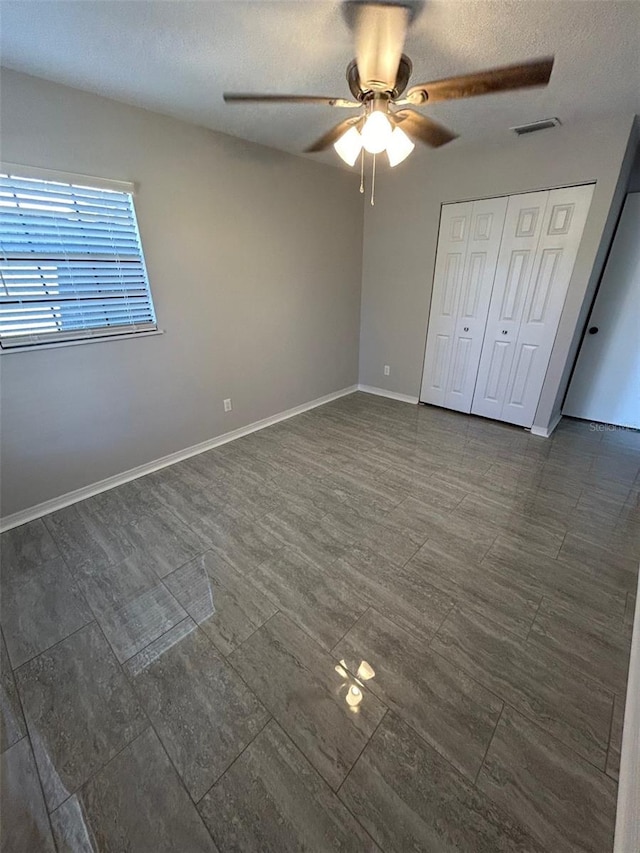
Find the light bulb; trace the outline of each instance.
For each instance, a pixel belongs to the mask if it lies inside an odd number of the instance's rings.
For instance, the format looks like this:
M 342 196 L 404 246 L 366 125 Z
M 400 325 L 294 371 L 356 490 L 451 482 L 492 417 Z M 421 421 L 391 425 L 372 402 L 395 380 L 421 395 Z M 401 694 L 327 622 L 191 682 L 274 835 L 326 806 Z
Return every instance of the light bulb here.
M 386 146 L 387 155 L 389 160 L 390 166 L 393 167 L 405 160 L 414 149 L 415 145 L 400 127 L 395 127 Z
M 362 692 L 359 688 L 355 686 L 351 686 L 348 691 L 346 697 L 346 701 L 349 706 L 353 708 L 357 707 L 362 701 Z
M 362 148 L 363 143 L 362 138 L 356 127 L 351 127 L 334 144 L 334 148 L 340 157 L 350 166 L 354 165 Z
M 392 134 L 392 128 L 390 122 L 383 112 L 377 111 L 373 111 L 369 116 L 366 121 L 361 134 L 363 147 L 371 154 L 376 154 L 384 151 L 389 141 Z

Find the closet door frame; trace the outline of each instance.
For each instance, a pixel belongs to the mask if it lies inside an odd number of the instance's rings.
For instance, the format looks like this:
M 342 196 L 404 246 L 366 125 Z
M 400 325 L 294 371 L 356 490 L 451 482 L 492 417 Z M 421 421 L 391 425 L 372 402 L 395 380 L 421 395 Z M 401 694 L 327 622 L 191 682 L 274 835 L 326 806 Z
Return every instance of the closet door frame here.
M 592 194 L 595 187 L 595 181 L 564 185 L 558 185 L 544 188 L 527 190 L 516 192 L 499 193 L 494 195 L 478 198 L 453 200 L 440 202 L 440 211 L 438 235 L 436 250 L 436 256 L 433 275 L 429 311 L 429 315 L 425 338 L 425 348 L 419 398 L 419 402 L 451 408 L 445 404 L 446 390 L 446 385 L 443 384 L 440 395 L 441 401 L 437 401 L 433 399 L 425 400 L 425 396 L 430 396 L 424 393 L 429 351 L 429 334 L 432 326 L 436 278 L 438 271 L 438 259 L 440 244 L 440 238 L 443 221 L 444 207 L 449 206 L 467 204 L 473 205 L 476 202 L 487 202 L 493 200 L 504 198 L 508 204 L 509 200 L 513 197 L 517 196 L 532 195 L 538 193 L 550 193 L 556 190 L 570 190 L 581 187 L 590 187 Z M 565 303 L 571 276 L 570 274 L 558 318 L 559 323 Z M 582 230 L 576 251 L 576 255 L 579 250 L 589 210 L 588 206 Z M 482 352 L 478 361 L 478 371 L 476 371 L 476 380 L 472 398 L 476 395 L 478 374 Z M 456 319 L 457 317 L 457 307 L 460 297 L 461 286 L 458 286 L 456 294 Z M 481 415 L 487 417 L 492 417 L 499 420 L 502 419 L 502 411 L 499 415 Z M 510 369 L 508 384 L 512 385 L 512 372 Z M 503 233 L 502 232 L 500 240 L 499 252 L 502 246 Z M 486 337 L 486 327 L 482 345 L 483 347 Z M 449 380 L 450 369 L 447 373 L 447 383 Z M 553 340 L 549 352 L 549 358 L 553 345 Z M 465 246 L 465 260 L 466 262 L 467 250 Z M 448 347 L 451 348 L 452 343 L 450 339 Z M 536 416 L 534 410 L 531 420 Z M 495 287 L 495 278 L 492 287 Z M 503 220 L 503 232 L 505 223 Z M 489 297 L 491 299 L 492 291 Z M 544 375 L 542 381 L 544 384 Z

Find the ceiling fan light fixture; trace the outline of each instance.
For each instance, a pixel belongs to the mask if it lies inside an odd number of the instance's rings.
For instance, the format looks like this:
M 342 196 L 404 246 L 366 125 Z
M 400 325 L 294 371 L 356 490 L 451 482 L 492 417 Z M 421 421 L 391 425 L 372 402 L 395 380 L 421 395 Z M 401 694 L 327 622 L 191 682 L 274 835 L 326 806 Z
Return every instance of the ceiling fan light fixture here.
M 385 150 L 390 140 L 392 133 L 392 127 L 389 120 L 383 112 L 375 109 L 367 118 L 361 133 L 362 140 L 362 144 L 366 151 L 372 154 L 378 154 Z
M 356 127 L 350 127 L 334 144 L 334 148 L 343 161 L 350 166 L 354 165 L 362 149 L 363 145 L 362 136 Z
M 407 135 L 400 127 L 396 127 L 393 131 L 386 147 L 386 151 L 391 168 L 404 161 L 414 149 L 415 145 Z

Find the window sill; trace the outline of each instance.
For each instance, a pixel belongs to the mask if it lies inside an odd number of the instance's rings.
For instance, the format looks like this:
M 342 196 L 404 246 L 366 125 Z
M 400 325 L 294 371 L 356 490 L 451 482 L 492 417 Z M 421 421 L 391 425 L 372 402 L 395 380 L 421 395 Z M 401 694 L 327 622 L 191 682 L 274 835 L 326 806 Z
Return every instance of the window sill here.
M 166 332 L 160 329 L 141 332 L 120 334 L 111 336 L 107 335 L 72 340 L 47 343 L 26 345 L 22 347 L 15 347 L 4 349 L 0 349 L 0 356 L 14 355 L 19 353 L 30 352 L 38 352 L 43 350 L 89 344 L 136 339 L 152 336 L 162 335 Z

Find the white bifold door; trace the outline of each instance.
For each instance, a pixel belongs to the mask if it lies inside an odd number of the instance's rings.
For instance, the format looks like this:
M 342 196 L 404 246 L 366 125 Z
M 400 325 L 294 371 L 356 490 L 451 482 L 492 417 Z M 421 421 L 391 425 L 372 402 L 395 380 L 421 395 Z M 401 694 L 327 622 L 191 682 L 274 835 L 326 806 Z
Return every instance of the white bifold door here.
M 508 198 L 498 198 L 443 206 L 441 218 L 421 396 L 422 401 L 470 413 L 482 346 Z
M 443 206 L 421 396 L 422 401 L 530 427 L 533 422 L 592 195 L 593 185 Z M 477 223 L 491 221 L 484 231 Z M 477 237 L 486 233 L 484 243 Z
M 485 338 L 471 412 L 529 427 L 533 422 L 593 191 L 590 185 L 510 197 L 498 261 Z

